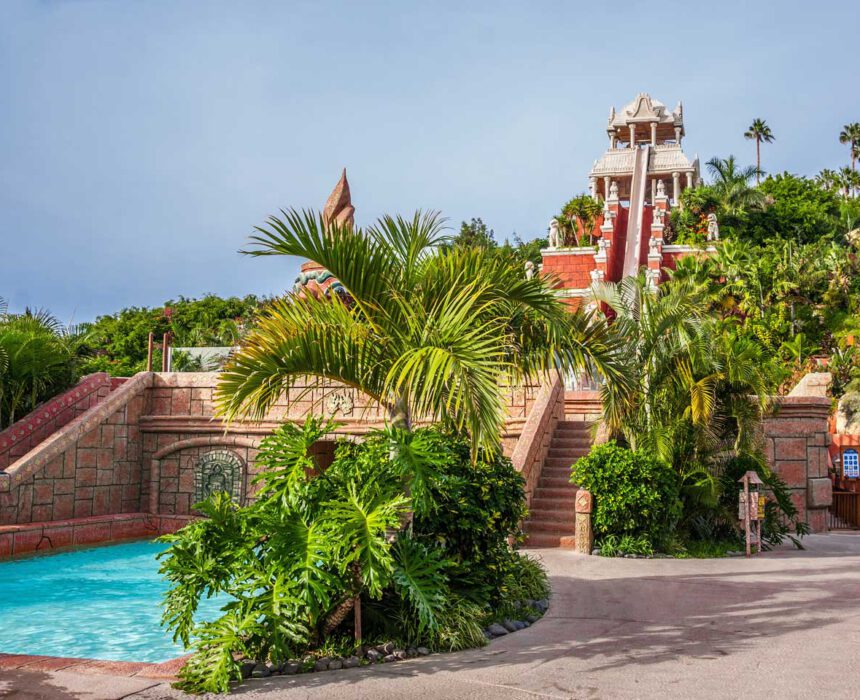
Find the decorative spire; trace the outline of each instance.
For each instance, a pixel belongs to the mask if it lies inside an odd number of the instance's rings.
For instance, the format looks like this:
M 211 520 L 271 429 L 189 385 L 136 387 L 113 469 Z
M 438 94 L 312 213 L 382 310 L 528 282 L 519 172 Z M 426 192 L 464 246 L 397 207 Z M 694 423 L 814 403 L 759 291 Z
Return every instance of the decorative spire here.
M 353 226 L 355 209 L 351 203 L 351 195 L 349 185 L 346 174 L 346 169 L 344 168 L 340 179 L 331 193 L 325 205 L 323 212 L 323 217 L 326 222 L 335 222 L 341 225 Z

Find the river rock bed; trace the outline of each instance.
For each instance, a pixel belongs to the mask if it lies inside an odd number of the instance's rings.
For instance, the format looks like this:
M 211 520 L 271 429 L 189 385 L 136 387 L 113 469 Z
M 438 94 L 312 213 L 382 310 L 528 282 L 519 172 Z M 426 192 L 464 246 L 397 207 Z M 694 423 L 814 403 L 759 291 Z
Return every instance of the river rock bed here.
M 274 675 L 293 675 L 301 673 L 330 671 L 350 668 L 378 663 L 388 663 L 430 655 L 431 651 L 425 646 L 399 648 L 391 641 L 383 644 L 362 647 L 352 655 L 342 657 L 334 656 L 317 657 L 309 654 L 300 659 L 291 659 L 279 664 L 246 660 L 242 664 L 242 679 L 255 678 L 267 678 Z M 539 619 L 548 609 L 548 600 L 524 600 L 521 606 L 523 619 L 505 619 L 500 622 L 489 625 L 483 632 L 489 640 L 527 628 Z

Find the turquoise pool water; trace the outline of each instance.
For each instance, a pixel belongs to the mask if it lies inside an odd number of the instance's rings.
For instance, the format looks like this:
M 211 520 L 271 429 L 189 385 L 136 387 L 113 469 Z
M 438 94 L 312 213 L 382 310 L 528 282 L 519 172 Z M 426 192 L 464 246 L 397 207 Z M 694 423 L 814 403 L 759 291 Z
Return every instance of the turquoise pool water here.
M 96 547 L 10 561 L 0 562 L 0 652 L 129 661 L 161 662 L 183 654 L 183 648 L 173 643 L 169 634 L 160 626 L 161 598 L 168 585 L 159 575 L 156 554 L 166 548 L 165 544 L 143 541 Z M 203 619 L 217 617 L 220 604 L 211 599 L 202 601 L 199 612 Z

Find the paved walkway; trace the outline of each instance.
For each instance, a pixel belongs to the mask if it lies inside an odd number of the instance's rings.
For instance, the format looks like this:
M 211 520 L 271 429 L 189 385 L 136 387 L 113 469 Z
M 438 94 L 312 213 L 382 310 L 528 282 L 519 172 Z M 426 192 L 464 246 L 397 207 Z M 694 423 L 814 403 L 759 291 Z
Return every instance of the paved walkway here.
M 549 613 L 533 627 L 496 640 L 484 649 L 429 657 L 372 667 L 252 681 L 234 693 L 249 699 L 338 698 L 566 698 L 857 698 L 860 675 L 860 535 L 834 534 L 807 538 L 808 550 L 774 552 L 757 559 L 683 560 L 610 560 L 555 550 L 537 550 L 551 573 L 554 592 Z M 133 698 L 137 700 L 181 697 L 165 683 L 144 679 L 17 670 L 0 675 L 0 697 L 66 699 Z

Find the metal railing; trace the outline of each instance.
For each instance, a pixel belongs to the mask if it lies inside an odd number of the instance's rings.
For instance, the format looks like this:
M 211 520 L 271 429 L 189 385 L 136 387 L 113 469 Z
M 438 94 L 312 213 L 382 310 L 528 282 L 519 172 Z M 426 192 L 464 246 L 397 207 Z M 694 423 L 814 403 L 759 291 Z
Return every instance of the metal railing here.
M 860 493 L 856 492 L 843 492 L 835 491 L 833 494 L 833 500 L 828 513 L 828 529 L 860 529 Z

